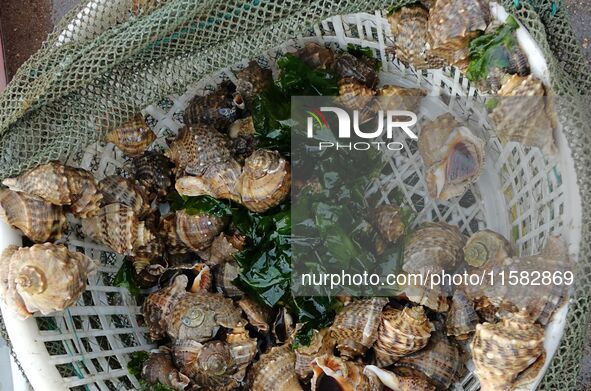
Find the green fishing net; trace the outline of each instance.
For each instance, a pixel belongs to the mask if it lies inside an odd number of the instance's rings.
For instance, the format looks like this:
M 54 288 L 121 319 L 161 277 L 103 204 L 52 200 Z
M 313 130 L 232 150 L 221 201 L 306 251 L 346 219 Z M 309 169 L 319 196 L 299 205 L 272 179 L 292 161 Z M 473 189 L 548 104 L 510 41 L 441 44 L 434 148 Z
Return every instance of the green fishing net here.
M 84 2 L 65 17 L 39 51 L 22 66 L 0 99 L 0 178 L 17 174 L 27 168 L 64 156 L 101 138 L 105 131 L 124 122 L 141 109 L 167 95 L 183 93 L 188 85 L 219 69 L 253 57 L 296 36 L 320 21 L 333 15 L 384 9 L 392 5 L 403 6 L 414 0 L 383 1 L 379 0 L 252 0 L 248 1 L 180 0 L 94 0 Z M 589 102 L 585 96 L 591 88 L 591 75 L 563 9 L 543 0 L 502 0 L 503 5 L 524 24 L 542 49 L 550 67 L 552 88 L 563 100 L 559 116 L 574 156 L 583 205 L 591 205 L 591 133 L 587 132 Z M 579 279 L 570 306 L 567 325 L 561 346 L 551 363 L 540 389 L 546 390 L 571 390 L 575 388 L 587 323 L 591 282 L 591 241 L 583 240 L 580 246 Z M 583 238 L 590 238 L 589 209 L 583 209 Z

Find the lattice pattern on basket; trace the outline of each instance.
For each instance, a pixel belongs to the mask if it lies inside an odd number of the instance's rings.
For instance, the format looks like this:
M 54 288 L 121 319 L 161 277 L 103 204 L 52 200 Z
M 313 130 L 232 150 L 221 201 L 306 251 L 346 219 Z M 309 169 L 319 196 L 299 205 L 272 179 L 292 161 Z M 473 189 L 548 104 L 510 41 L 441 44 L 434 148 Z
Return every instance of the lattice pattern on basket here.
M 418 214 L 418 221 L 443 220 L 457 225 L 467 234 L 491 226 L 512 239 L 522 255 L 538 251 L 549 234 L 562 232 L 565 191 L 561 181 L 559 168 L 547 159 L 536 149 L 527 149 L 516 143 L 501 144 L 489 126 L 483 105 L 484 99 L 456 69 L 417 71 L 397 61 L 386 49 L 393 41 L 389 24 L 380 11 L 374 14 L 362 13 L 329 18 L 309 31 L 309 36 L 302 36 L 257 59 L 261 64 L 273 65 L 278 57 L 311 41 L 323 42 L 330 46 L 344 48 L 350 43 L 372 48 L 383 63 L 382 83 L 424 88 L 433 96 L 438 96 L 440 107 L 450 111 L 487 140 L 487 162 L 485 170 L 490 181 L 482 179 L 468 190 L 462 197 L 446 202 L 436 202 L 428 196 L 424 175 L 424 167 L 415 142 L 407 143 L 406 139 L 395 140 L 405 144 L 404 152 L 395 154 L 385 167 L 374 189 L 381 203 L 394 203 L 394 193 L 399 191 Z M 90 279 L 88 288 L 76 306 L 59 315 L 36 318 L 52 364 L 56 366 L 70 388 L 77 390 L 128 390 L 140 388 L 138 381 L 126 371 L 129 353 L 153 347 L 145 337 L 138 305 L 126 290 L 111 286 L 123 257 L 110 253 L 107 248 L 79 237 L 76 221 L 72 221 L 72 228 L 65 240 L 71 247 L 101 261 L 99 272 Z M 197 82 L 182 95 L 165 97 L 144 109 L 143 113 L 158 137 L 152 148 L 161 149 L 166 147 L 166 139 L 175 135 L 182 126 L 182 114 L 190 99 L 197 94 L 204 94 L 224 80 L 236 80 L 232 70 L 225 69 Z M 71 155 L 67 162 L 91 170 L 99 180 L 104 176 L 123 173 L 126 158 L 116 147 L 99 142 Z M 478 390 L 478 383 L 471 373 L 455 385 L 456 390 Z M 499 194 L 502 203 L 493 203 L 484 194 L 493 192 Z M 434 118 L 434 112 L 420 112 L 419 117 Z M 248 62 L 244 61 L 234 69 L 239 69 Z

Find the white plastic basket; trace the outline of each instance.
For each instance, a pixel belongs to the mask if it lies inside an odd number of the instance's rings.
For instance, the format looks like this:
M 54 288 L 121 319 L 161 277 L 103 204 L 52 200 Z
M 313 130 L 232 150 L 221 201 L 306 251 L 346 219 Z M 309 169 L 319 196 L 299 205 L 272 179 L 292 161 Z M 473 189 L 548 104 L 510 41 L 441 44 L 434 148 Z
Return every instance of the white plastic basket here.
M 399 188 L 407 201 L 419 209 L 418 220 L 444 220 L 458 225 L 466 234 L 487 227 L 512 238 L 516 249 L 521 256 L 539 252 L 549 234 L 561 234 L 567 240 L 571 254 L 576 258 L 581 231 L 580 208 L 581 204 L 569 147 L 561 130 L 558 135 L 558 157 L 550 161 L 536 148 L 525 148 L 515 142 L 502 145 L 491 130 L 482 107 L 483 99 L 469 81 L 453 68 L 417 72 L 394 59 L 387 49 L 394 41 L 385 13 L 379 12 L 330 17 L 301 36 L 258 59 L 272 66 L 278 56 L 313 40 L 344 49 L 350 43 L 374 49 L 384 65 L 380 79 L 382 83 L 425 88 L 431 96 L 441 96 L 440 107 L 466 119 L 469 115 L 468 124 L 487 135 L 487 160 L 483 174 L 459 204 L 457 198 L 448 202 L 436 202 L 427 196 L 422 160 L 415 148 L 405 148 L 409 153 L 394 156 L 384 171 L 376 188 L 381 191 L 381 202 L 393 201 L 393 189 Z M 99 272 L 90 279 L 87 290 L 76 306 L 64 312 L 46 317 L 36 316 L 25 321 L 17 320 L 2 306 L 2 314 L 15 352 L 32 386 L 38 391 L 87 390 L 130 390 L 139 388 L 138 380 L 127 372 L 129 353 L 153 348 L 141 325 L 140 310 L 127 290 L 110 285 L 123 260 L 121 256 L 113 254 L 105 247 L 79 238 L 74 224 L 63 240 L 74 250 L 80 251 L 101 262 Z M 175 134 L 182 125 L 179 121 L 181 114 L 191 98 L 213 88 L 223 80 L 235 78 L 231 69 L 225 69 L 191 86 L 184 95 L 168 97 L 142 111 L 159 137 L 153 147 L 157 149 L 165 146 L 164 138 Z M 112 145 L 97 143 L 67 158 L 67 162 L 92 171 L 98 179 L 120 172 L 126 157 Z M 528 57 L 535 75 L 547 82 L 549 74 L 540 50 L 525 29 L 518 30 L 518 38 Z M 547 328 L 545 344 L 548 365 L 558 346 L 566 320 L 566 304 L 557 313 Z M 0 250 L 11 244 L 22 244 L 18 233 L 0 223 Z M 479 390 L 477 379 L 471 373 L 455 385 L 457 390 Z M 506 12 L 494 3 L 493 12 L 498 19 L 505 20 Z M 418 115 L 434 118 L 438 114 L 431 109 Z M 531 390 L 536 388 L 541 378 L 541 373 Z

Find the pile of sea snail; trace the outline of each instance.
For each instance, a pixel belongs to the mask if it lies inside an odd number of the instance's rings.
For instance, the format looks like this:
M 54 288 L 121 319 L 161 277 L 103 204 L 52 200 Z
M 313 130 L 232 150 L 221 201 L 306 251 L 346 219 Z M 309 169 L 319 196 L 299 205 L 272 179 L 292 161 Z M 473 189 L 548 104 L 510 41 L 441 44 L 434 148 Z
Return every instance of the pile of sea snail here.
M 453 290 L 448 287 L 407 286 L 403 295 L 392 298 L 343 298 L 343 305 L 330 327 L 316 331 L 309 346 L 292 347 L 291 342 L 299 324 L 284 309 L 272 311 L 255 302 L 232 283 L 240 269 L 232 256 L 248 244 L 228 219 L 204 213 L 191 214 L 181 211 L 160 216 L 159 207 L 174 188 L 184 196 L 206 195 L 238 203 L 258 214 L 284 202 L 291 188 L 290 162 L 276 151 L 258 148 L 250 111 L 254 98 L 274 82 L 272 72 L 253 62 L 236 74 L 237 83 L 225 82 L 209 94 L 195 97 L 184 114 L 185 125 L 163 154 L 149 149 L 156 136 L 140 114 L 105 137 L 128 156 L 124 175 L 96 179 L 89 172 L 53 161 L 2 182 L 8 188 L 0 191 L 0 216 L 36 244 L 29 247 L 8 247 L 0 258 L 0 297 L 24 319 L 37 311 L 47 315 L 77 303 L 95 266 L 91 259 L 55 243 L 67 228 L 66 213 L 80 220 L 83 233 L 90 239 L 133 259 L 138 285 L 151 291 L 142 308 L 150 339 L 163 342 L 144 365 L 143 380 L 179 390 L 303 390 L 445 390 L 464 374 L 466 358 L 471 357 L 483 391 L 509 390 L 533 382 L 544 362 L 544 327 L 568 294 L 564 289 L 548 286 L 535 290 L 535 297 L 527 287 L 467 286 Z M 389 16 L 395 40 L 393 51 L 399 60 L 420 69 L 452 65 L 465 71 L 468 61 L 470 40 L 495 27 L 487 0 L 436 0 L 403 7 Z M 550 237 L 540 255 L 517 257 L 510 243 L 497 232 L 485 230 L 466 238 L 457 227 L 441 222 L 420 223 L 405 246 L 403 272 L 410 273 L 445 270 L 563 270 L 569 267 L 566 247 L 560 238 Z M 430 197 L 443 200 L 458 197 L 478 178 L 485 157 L 484 142 L 458 119 L 447 113 L 424 126 L 418 142 Z M 418 105 L 425 90 L 379 85 L 378 74 L 370 60 L 310 43 L 295 53 L 310 67 L 331 70 L 340 76 L 339 101 L 344 105 L 356 104 L 352 97 L 413 97 Z M 490 114 L 501 139 L 515 141 L 553 153 L 551 107 L 509 105 L 500 102 Z M 502 83 L 496 94 L 503 96 L 545 96 L 546 86 L 530 74 L 526 57 L 517 45 L 505 68 L 496 69 L 486 88 Z M 395 242 L 405 230 L 399 207 L 392 205 L 376 209 L 374 224 L 385 242 Z M 511 124 L 515 111 L 528 120 Z

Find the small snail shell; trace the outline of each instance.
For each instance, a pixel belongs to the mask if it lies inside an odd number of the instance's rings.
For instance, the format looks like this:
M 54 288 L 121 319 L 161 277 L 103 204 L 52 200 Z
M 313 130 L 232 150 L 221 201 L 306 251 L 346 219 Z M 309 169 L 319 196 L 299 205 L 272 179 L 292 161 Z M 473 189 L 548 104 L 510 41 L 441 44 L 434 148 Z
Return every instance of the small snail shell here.
M 500 261 L 513 255 L 511 244 L 502 235 L 490 230 L 483 230 L 475 233 L 469 238 L 464 248 L 464 260 L 470 265 L 476 267 L 485 267 L 489 261 L 490 262 Z
M 144 119 L 145 118 L 139 112 L 134 118 L 108 133 L 105 138 L 106 141 L 114 144 L 128 156 L 136 156 L 140 155 L 153 143 L 156 138 L 156 134 L 151 129 Z

